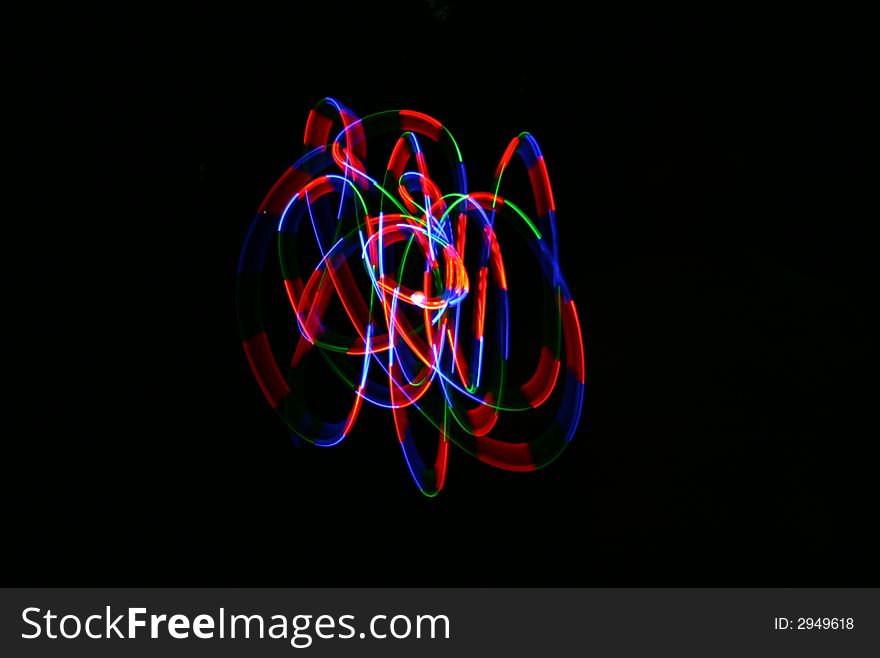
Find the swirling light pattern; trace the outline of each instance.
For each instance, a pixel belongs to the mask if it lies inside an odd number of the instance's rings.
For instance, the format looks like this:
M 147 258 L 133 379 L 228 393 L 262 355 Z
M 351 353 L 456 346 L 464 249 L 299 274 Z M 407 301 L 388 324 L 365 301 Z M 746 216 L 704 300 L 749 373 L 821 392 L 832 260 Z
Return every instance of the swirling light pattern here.
M 450 442 L 492 466 L 513 471 L 530 471 L 552 462 L 572 439 L 581 414 L 585 373 L 582 334 L 575 305 L 559 267 L 555 205 L 547 169 L 536 139 L 524 132 L 510 142 L 495 171 L 491 192 L 469 191 L 461 151 L 449 130 L 429 115 L 405 110 L 384 111 L 361 119 L 340 102 L 326 97 L 311 110 L 305 127 L 305 154 L 278 181 L 262 203 L 246 237 L 238 266 L 237 306 L 244 351 L 264 395 L 295 435 L 318 446 L 335 446 L 350 433 L 365 402 L 389 410 L 410 473 L 423 494 L 434 496 L 445 483 Z M 522 291 L 522 302 L 539 315 L 543 335 L 533 354 L 511 353 L 510 289 L 499 237 L 502 222 L 516 239 L 522 239 L 537 260 L 529 290 Z M 284 290 L 297 323 L 286 376 L 269 340 L 263 309 L 267 256 L 276 246 Z M 337 403 L 347 411 L 333 419 L 320 418 L 307 407 L 307 372 L 314 364 L 329 365 L 350 393 Z M 507 196 L 505 174 L 517 159 L 526 168 L 533 198 L 534 218 Z M 542 429 L 529 436 L 492 436 L 501 416 L 533 412 L 543 407 Z M 367 145 L 385 138 L 391 153 L 379 175 L 367 173 Z M 429 172 L 425 147 L 439 155 L 450 189 L 444 193 Z M 509 382 L 509 360 L 514 357 L 535 365 L 532 375 L 519 382 Z M 438 439 L 430 457 L 417 444 L 427 432 Z

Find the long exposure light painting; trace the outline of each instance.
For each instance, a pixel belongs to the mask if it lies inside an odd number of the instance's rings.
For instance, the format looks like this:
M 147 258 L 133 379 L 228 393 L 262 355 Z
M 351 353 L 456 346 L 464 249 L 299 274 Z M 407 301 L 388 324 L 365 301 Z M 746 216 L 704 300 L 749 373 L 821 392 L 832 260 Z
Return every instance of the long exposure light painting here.
M 530 471 L 552 462 L 571 441 L 581 414 L 585 372 L 582 336 L 576 308 L 559 266 L 555 205 L 547 168 L 536 140 L 526 132 L 514 138 L 500 157 L 490 191 L 469 191 L 461 149 L 448 129 L 429 115 L 407 110 L 384 111 L 360 119 L 342 103 L 326 97 L 309 113 L 305 130 L 305 153 L 278 181 L 262 203 L 246 237 L 237 271 L 237 310 L 245 354 L 265 397 L 295 435 L 318 446 L 336 446 L 351 432 L 365 403 L 389 410 L 409 472 L 423 494 L 435 495 L 445 483 L 450 442 L 489 465 L 513 471 Z M 296 320 L 289 364 L 279 361 L 268 336 L 264 301 L 273 285 L 284 292 Z M 310 410 L 306 396 L 312 366 L 329 368 L 348 392 L 335 402 L 339 416 L 326 420 Z M 528 289 L 509 290 L 500 233 L 521 241 L 534 257 Z M 536 316 L 541 336 L 531 343 L 532 351 L 511 349 L 511 304 L 521 304 Z M 517 435 L 517 425 L 498 421 L 508 415 L 536 413 L 543 409 L 540 428 Z M 509 189 L 507 172 L 517 162 L 527 170 L 520 189 Z M 427 148 L 442 165 L 445 189 L 429 172 Z M 510 381 L 511 359 L 524 360 L 531 375 Z M 367 167 L 367 146 L 374 163 L 376 143 L 387 145 L 378 172 Z M 267 280 L 267 257 L 279 258 L 282 281 Z M 437 439 L 426 456 L 424 438 Z M 333 304 L 340 309 L 331 322 Z

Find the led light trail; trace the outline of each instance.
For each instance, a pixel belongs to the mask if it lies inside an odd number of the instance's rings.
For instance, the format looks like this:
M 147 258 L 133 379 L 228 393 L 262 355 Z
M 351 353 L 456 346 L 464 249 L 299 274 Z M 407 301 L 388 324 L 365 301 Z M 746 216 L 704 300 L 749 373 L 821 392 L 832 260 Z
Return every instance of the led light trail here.
M 365 403 L 389 410 L 410 473 L 423 494 L 435 495 L 445 483 L 450 442 L 494 467 L 528 472 L 552 462 L 572 439 L 581 414 L 585 373 L 582 334 L 575 305 L 559 267 L 555 204 L 546 165 L 535 138 L 524 132 L 510 142 L 495 171 L 491 192 L 469 191 L 462 155 L 449 130 L 432 117 L 414 111 L 384 111 L 361 119 L 339 102 L 326 97 L 309 114 L 305 131 L 305 154 L 278 181 L 262 203 L 245 239 L 237 270 L 237 310 L 245 355 L 266 398 L 296 436 L 319 446 L 335 446 L 350 433 Z M 263 305 L 273 285 L 285 292 L 295 323 L 289 363 L 276 357 L 284 349 L 271 345 Z M 306 393 L 314 366 L 330 367 L 347 391 L 335 418 L 323 418 L 309 410 Z M 528 290 L 509 290 L 500 234 L 522 240 L 534 258 Z M 522 304 L 535 315 L 542 333 L 531 354 L 524 349 L 511 350 L 511 304 Z M 538 432 L 499 431 L 499 419 L 508 415 L 536 413 L 544 411 Z M 533 201 L 512 201 L 505 173 L 513 166 L 525 166 Z M 378 173 L 367 167 L 367 143 L 388 145 Z M 524 360 L 532 375 L 511 382 L 510 360 Z M 279 258 L 282 281 L 269 280 L 266 268 L 269 258 Z M 429 172 L 428 162 L 442 164 L 446 192 Z M 425 436 L 437 442 L 426 456 Z M 524 209 L 528 203 L 535 211 L 531 218 Z

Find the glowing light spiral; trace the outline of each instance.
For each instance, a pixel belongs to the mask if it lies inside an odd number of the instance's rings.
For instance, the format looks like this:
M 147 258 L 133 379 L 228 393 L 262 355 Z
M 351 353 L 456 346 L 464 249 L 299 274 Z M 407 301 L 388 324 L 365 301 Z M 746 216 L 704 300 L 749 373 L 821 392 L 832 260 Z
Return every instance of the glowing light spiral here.
M 513 471 L 530 471 L 552 462 L 571 441 L 581 414 L 585 373 L 582 336 L 576 308 L 559 267 L 555 206 L 547 168 L 536 140 L 526 132 L 512 139 L 495 170 L 492 192 L 469 192 L 461 153 L 449 130 L 429 115 L 406 110 L 381 112 L 361 119 L 339 102 L 327 97 L 309 113 L 305 131 L 305 154 L 284 174 L 265 198 L 247 234 L 238 266 L 237 309 L 245 356 L 266 398 L 296 436 L 320 446 L 335 446 L 350 433 L 365 402 L 389 409 L 409 471 L 423 494 L 435 495 L 445 483 L 450 442 L 486 463 Z M 510 353 L 510 292 L 499 236 L 501 222 L 526 243 L 538 262 L 533 279 L 535 288 L 524 292 L 524 303 L 536 308 L 543 327 L 542 342 L 531 355 Z M 269 341 L 263 309 L 266 257 L 276 247 L 285 291 L 296 321 L 295 343 L 286 376 Z M 317 351 L 350 391 L 343 416 L 328 420 L 311 413 L 306 402 L 306 360 Z M 506 196 L 505 175 L 516 157 L 526 167 L 534 203 L 534 219 Z M 502 416 L 550 408 L 534 436 L 490 436 Z M 382 138 L 393 144 L 382 176 L 371 177 L 367 168 L 367 142 Z M 424 146 L 439 152 L 452 188 L 444 193 L 430 174 Z M 417 445 L 416 419 L 438 437 L 432 463 Z M 521 382 L 508 382 L 510 358 L 537 364 L 532 375 Z M 332 329 L 334 300 L 339 302 L 335 319 L 343 318 L 347 332 Z

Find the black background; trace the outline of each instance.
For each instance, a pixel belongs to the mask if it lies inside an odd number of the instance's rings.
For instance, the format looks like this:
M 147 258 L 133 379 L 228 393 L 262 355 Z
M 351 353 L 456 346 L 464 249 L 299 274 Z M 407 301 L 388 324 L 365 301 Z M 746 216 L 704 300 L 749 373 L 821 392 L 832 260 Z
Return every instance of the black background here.
M 867 313 L 873 302 L 868 175 L 866 41 L 859 16 L 753 15 L 573 16 L 562 3 L 541 2 L 527 11 L 436 1 L 349 7 L 327 3 L 270 11 L 205 7 L 178 13 L 87 14 L 75 9 L 10 20 L 21 38 L 6 46 L 12 81 L 10 135 L 23 149 L 21 181 L 9 186 L 9 251 L 22 259 L 9 301 L 10 361 L 25 360 L 9 404 L 25 418 L 6 438 L 6 579 L 20 585 L 667 585 L 876 585 L 870 538 L 876 518 L 875 489 L 863 473 L 874 434 L 864 423 L 874 402 L 868 364 L 876 351 Z M 449 126 L 461 145 L 470 171 L 491 171 L 511 136 L 528 129 L 540 140 L 555 187 L 563 264 L 585 331 L 587 387 L 583 419 L 572 447 L 552 466 L 534 474 L 501 473 L 453 450 L 446 490 L 427 500 L 412 485 L 386 416 L 370 409 L 346 443 L 332 450 L 296 449 L 261 395 L 240 348 L 233 301 L 235 262 L 250 220 L 267 190 L 297 157 L 308 108 L 329 94 L 363 115 L 393 107 L 425 111 Z

